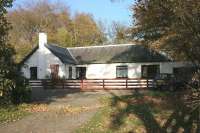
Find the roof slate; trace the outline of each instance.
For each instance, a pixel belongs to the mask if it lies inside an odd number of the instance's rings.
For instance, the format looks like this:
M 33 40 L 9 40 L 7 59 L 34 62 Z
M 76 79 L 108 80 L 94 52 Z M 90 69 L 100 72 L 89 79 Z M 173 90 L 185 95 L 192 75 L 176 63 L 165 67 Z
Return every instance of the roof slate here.
M 100 46 L 90 47 L 72 48 L 68 48 L 71 54 L 72 52 L 73 57 L 75 57 L 78 62 L 78 64 L 85 64 L 112 63 L 126 63 L 153 62 L 163 62 L 170 61 L 170 59 L 166 57 L 166 56 L 162 54 L 144 47 L 145 46 L 139 45 L 132 45 L 128 44 L 130 45 L 124 45 Z
M 46 44 L 45 46 L 56 56 L 65 64 L 97 64 L 118 63 L 134 63 L 155 62 L 166 62 L 171 61 L 168 57 L 164 55 L 153 50 L 151 50 L 141 45 L 128 44 L 108 45 L 100 46 L 80 47 L 76 47 L 66 48 L 60 47 L 54 44 Z M 23 64 L 38 48 L 38 46 L 37 46 L 24 58 L 20 64 Z
M 68 64 L 77 64 L 76 60 L 73 58 L 69 51 L 70 50 L 68 50 L 65 48 L 60 47 L 53 44 L 48 44 L 46 45 L 45 45 L 52 53 L 60 59 L 63 63 Z

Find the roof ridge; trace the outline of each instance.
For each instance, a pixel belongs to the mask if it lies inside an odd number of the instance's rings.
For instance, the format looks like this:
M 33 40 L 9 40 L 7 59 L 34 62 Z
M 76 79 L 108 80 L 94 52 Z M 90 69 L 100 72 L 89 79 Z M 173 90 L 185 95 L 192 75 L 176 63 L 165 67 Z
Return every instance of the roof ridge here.
M 136 45 L 138 44 L 111 44 L 107 45 L 95 45 L 89 46 L 75 47 L 68 47 L 68 49 L 75 49 L 88 48 L 92 48 L 105 47 L 120 47 L 125 46 Z
M 138 45 L 133 43 L 121 44 L 115 44 L 101 45 L 95 45 L 87 46 L 73 47 L 66 47 L 60 46 L 57 44 L 52 43 L 48 43 L 48 45 L 52 45 L 58 47 L 66 49 L 70 49 L 83 48 L 88 48 L 101 47 L 115 47 L 116 45 L 116 47 L 120 46 L 118 47 L 123 46 L 136 45 Z
M 58 44 L 52 43 L 47 43 L 47 45 L 51 45 L 61 48 L 66 49 L 68 47 L 59 46 Z

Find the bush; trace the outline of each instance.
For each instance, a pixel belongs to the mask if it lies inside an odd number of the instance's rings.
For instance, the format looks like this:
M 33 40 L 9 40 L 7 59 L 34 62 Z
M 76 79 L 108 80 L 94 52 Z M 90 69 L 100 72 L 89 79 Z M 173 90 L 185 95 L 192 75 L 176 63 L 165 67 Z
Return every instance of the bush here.
M 0 105 L 17 104 L 24 102 L 29 102 L 31 99 L 31 90 L 28 84 L 28 80 L 27 80 L 21 76 L 18 75 L 18 76 L 13 73 L 12 74 L 12 79 L 10 78 L 2 78 L 2 80 L 0 80 Z
M 10 104 L 11 102 L 11 94 L 10 96 L 12 89 L 12 88 L 14 85 L 13 81 L 9 79 L 5 78 L 1 78 L 0 76 L 1 80 L 0 78 L 0 94 L 1 92 L 0 99 L 0 105 Z
M 16 85 L 16 87 L 12 89 L 11 95 L 11 99 L 12 103 L 17 104 L 24 102 L 30 102 L 31 98 L 31 89 L 28 83 L 28 80 L 24 79 L 26 78 L 21 77 L 17 80 Z

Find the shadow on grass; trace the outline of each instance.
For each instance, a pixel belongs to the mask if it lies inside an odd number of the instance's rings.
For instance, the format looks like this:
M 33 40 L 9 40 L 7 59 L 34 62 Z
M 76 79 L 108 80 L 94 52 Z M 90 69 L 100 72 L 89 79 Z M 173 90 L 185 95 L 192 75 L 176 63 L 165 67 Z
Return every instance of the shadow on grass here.
M 198 108 L 192 108 L 186 107 L 184 103 L 180 100 L 181 94 L 172 94 L 174 95 L 168 94 L 165 96 L 154 95 L 153 97 L 149 97 L 145 94 L 138 91 L 134 91 L 132 95 L 126 96 L 118 96 L 113 93 L 111 93 L 113 97 L 112 96 L 111 103 L 111 107 L 116 109 L 115 113 L 111 115 L 111 121 L 110 128 L 113 130 L 117 131 L 122 126 L 125 124 L 124 120 L 127 116 L 134 115 L 141 120 L 144 127 L 147 133 L 175 133 L 179 132 L 190 133 L 199 133 L 200 129 L 197 125 L 198 115 Z M 156 118 L 156 115 L 164 110 L 165 111 L 171 111 L 168 116 L 164 116 L 166 112 L 159 114 L 161 116 L 159 117 L 164 117 L 164 122 L 160 121 Z M 160 98 L 160 102 L 152 98 L 155 97 Z M 131 130 L 129 133 L 133 133 L 135 132 Z M 120 103 L 124 103 L 122 104 L 120 106 Z

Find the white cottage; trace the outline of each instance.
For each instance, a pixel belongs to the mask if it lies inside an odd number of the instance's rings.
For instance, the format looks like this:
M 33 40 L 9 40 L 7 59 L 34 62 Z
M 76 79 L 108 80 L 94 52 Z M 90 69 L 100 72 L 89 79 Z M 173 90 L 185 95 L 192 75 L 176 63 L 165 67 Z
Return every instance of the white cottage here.
M 140 45 L 132 44 L 123 44 L 95 46 L 81 47 L 65 48 L 57 46 L 56 45 L 47 43 L 47 35 L 44 33 L 39 33 L 39 45 L 28 54 L 21 63 L 21 71 L 24 76 L 29 79 L 47 79 L 51 77 L 58 77 L 66 79 L 78 79 L 82 78 L 91 79 L 104 79 L 127 78 L 154 78 L 158 74 L 173 74 L 175 68 L 183 67 L 187 65 L 187 63 L 181 62 L 174 62 L 172 61 L 164 55 L 146 48 Z

